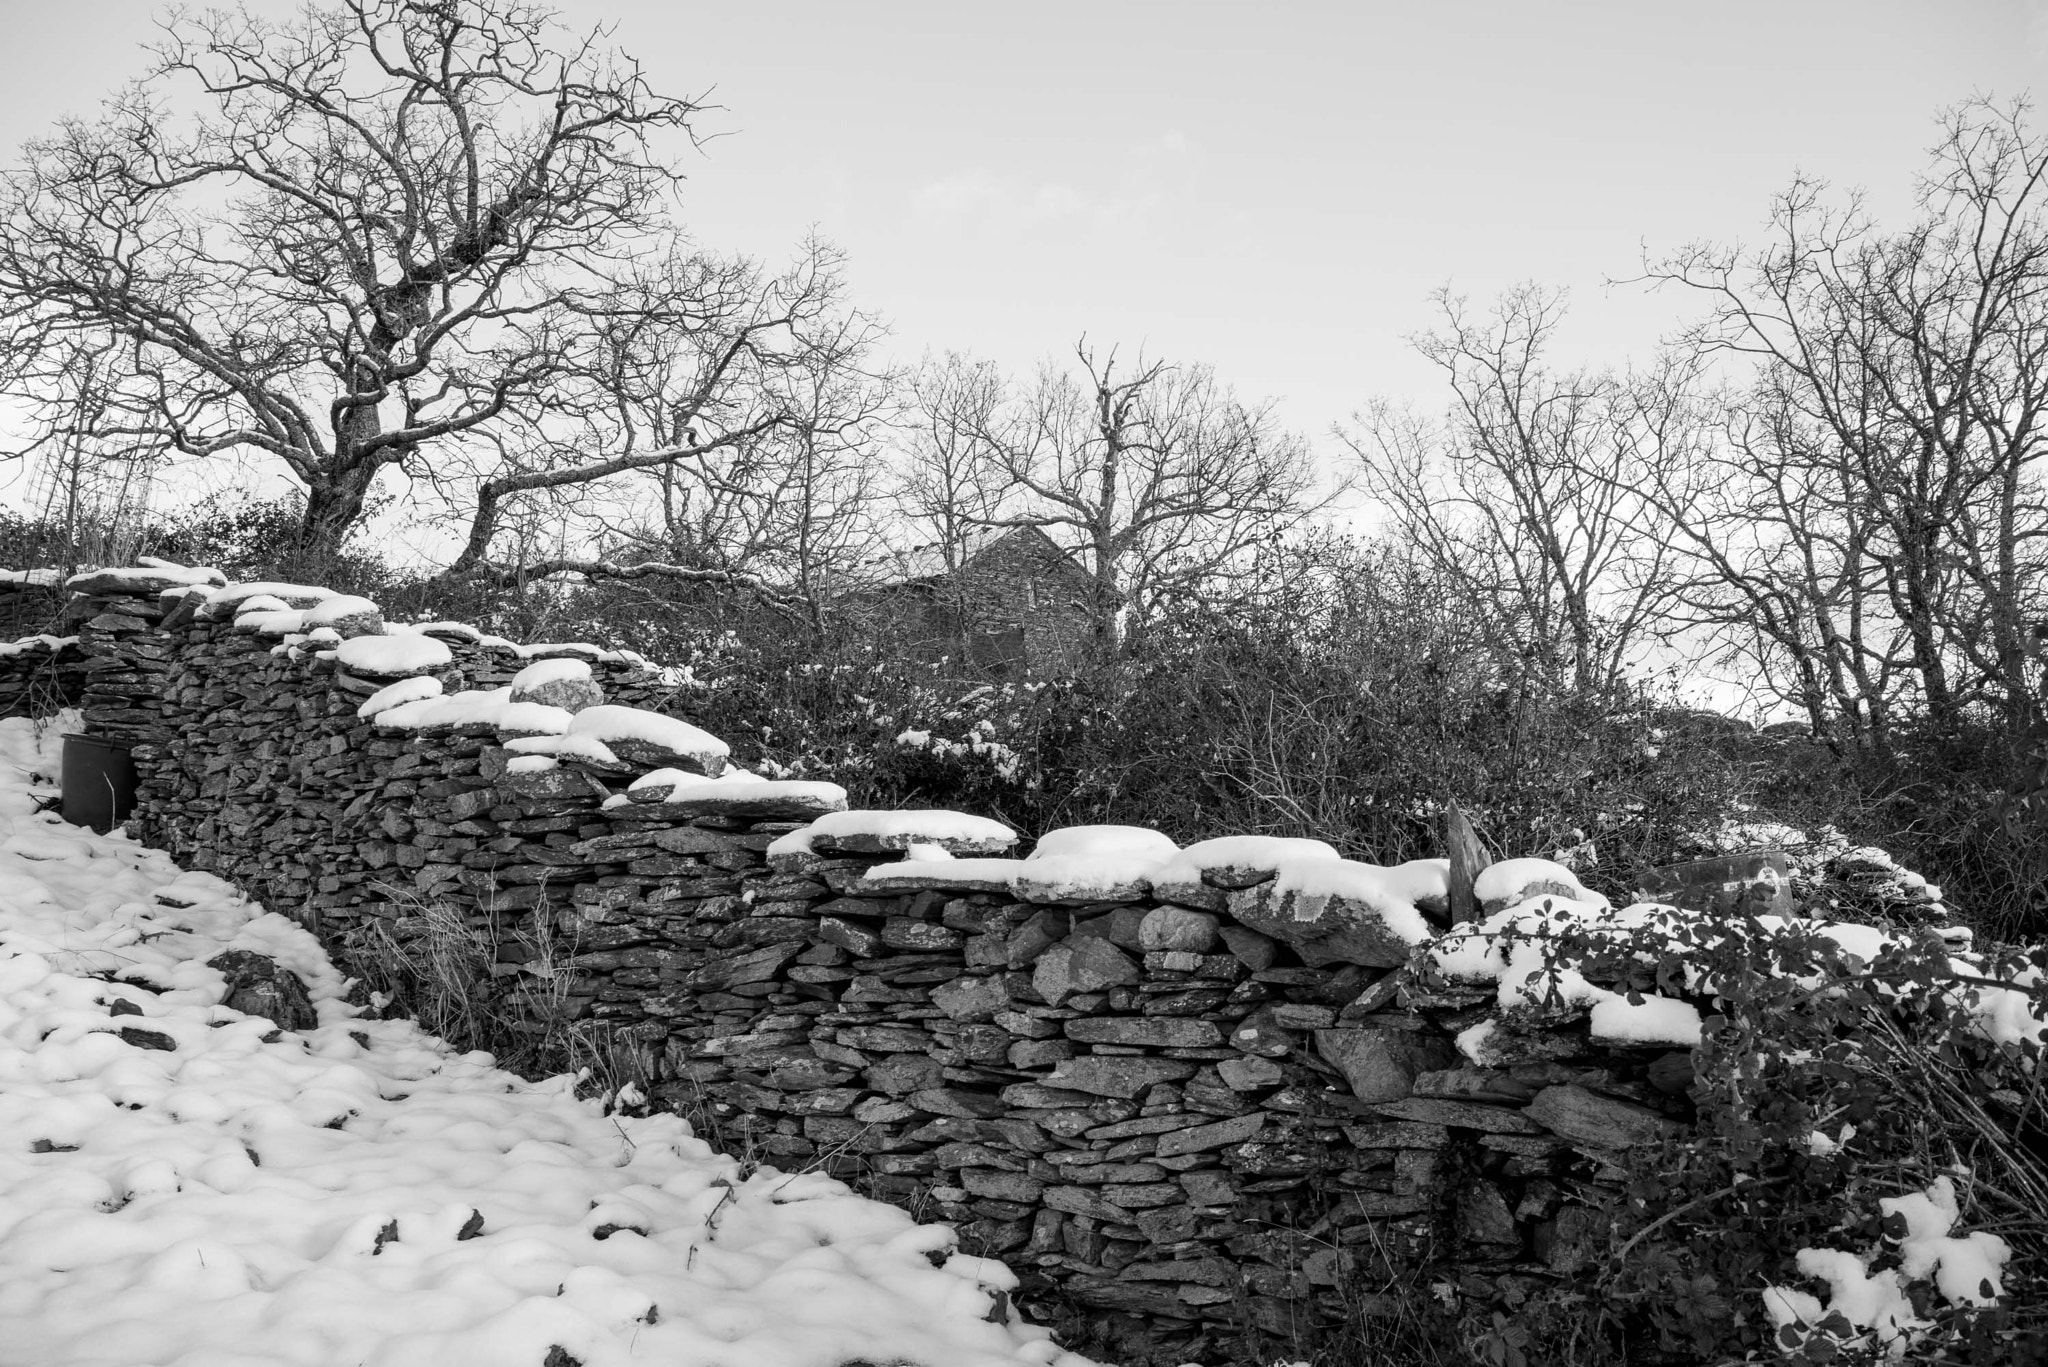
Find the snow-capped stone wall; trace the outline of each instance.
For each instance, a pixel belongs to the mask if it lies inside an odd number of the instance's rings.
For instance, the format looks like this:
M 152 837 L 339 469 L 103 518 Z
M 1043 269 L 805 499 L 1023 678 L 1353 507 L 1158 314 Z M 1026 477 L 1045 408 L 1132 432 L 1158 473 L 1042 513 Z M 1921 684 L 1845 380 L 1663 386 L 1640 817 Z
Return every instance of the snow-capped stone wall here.
M 638 1060 L 653 1097 L 773 1165 L 820 1170 L 959 1226 L 966 1249 L 1011 1263 L 1030 1297 L 1054 1288 L 1090 1310 L 1136 1315 L 1163 1361 L 1179 1361 L 1251 1320 L 1280 1334 L 1307 1319 L 1400 1309 L 1360 1291 L 1425 1253 L 1460 1271 L 1463 1293 L 1493 1300 L 1512 1282 L 1568 1278 L 1604 1250 L 1601 1187 L 1619 1150 L 1671 1134 L 1687 1117 L 1689 1019 L 1679 1003 L 1613 1006 L 1594 990 L 1541 1028 L 1509 1010 L 1484 944 L 1419 975 L 1409 964 L 1443 932 L 1446 872 L 1439 860 L 1386 868 L 1345 860 L 1319 842 L 1230 837 L 1182 849 L 1153 832 L 1106 826 L 1048 834 L 1027 859 L 1000 823 L 946 812 L 850 813 L 833 785 L 769 782 L 732 770 L 722 744 L 682 719 L 632 706 L 663 692 L 645 663 L 582 646 L 518 647 L 455 624 L 389 625 L 371 604 L 292 584 L 225 585 L 203 572 L 154 565 L 82 580 L 80 645 L 91 658 L 87 730 L 132 743 L 142 782 L 132 832 L 238 884 L 346 951 L 462 923 L 494 938 L 503 993 L 541 1030 L 565 1020 L 609 1027 Z M 1489 869 L 1477 892 L 1494 909 L 1541 896 L 1598 908 L 1566 870 L 1540 860 Z

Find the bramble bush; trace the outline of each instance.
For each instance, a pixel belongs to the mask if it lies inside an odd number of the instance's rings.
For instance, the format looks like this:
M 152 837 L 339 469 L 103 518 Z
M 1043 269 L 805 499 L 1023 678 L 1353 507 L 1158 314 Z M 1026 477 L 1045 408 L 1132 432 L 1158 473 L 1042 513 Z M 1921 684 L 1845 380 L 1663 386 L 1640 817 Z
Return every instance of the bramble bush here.
M 2025 1367 L 2048 1362 L 2048 1076 L 2037 1022 L 2048 1013 L 2048 951 L 2001 948 L 1963 956 L 1940 934 L 1829 934 L 1813 924 L 1675 916 L 1632 930 L 1565 928 L 1540 941 L 1547 962 L 1613 990 L 1691 1000 L 1704 1012 L 1703 1040 L 1693 1052 L 1695 1124 L 1683 1138 L 1632 1153 L 1606 1263 L 1588 1296 L 1584 1284 L 1511 1307 L 1505 1322 L 1523 1327 L 1511 1366 L 1593 1361 L 1586 1344 L 1603 1344 L 1615 1362 L 1849 1364 L 1899 1361 Z M 1999 1236 L 2012 1252 L 1995 1302 L 1979 1305 L 1947 1299 L 1925 1275 L 1905 1279 L 1915 1321 L 1907 1335 L 1887 1339 L 1833 1303 L 1816 1323 L 1778 1327 L 1765 1311 L 1765 1287 L 1806 1288 L 1796 1264 L 1799 1249 L 1848 1250 L 1873 1277 L 1899 1269 L 1902 1226 L 1886 1219 L 1878 1202 L 1922 1191 L 1945 1178 L 1959 1190 L 1963 1228 Z M 1544 1351 L 1568 1334 L 1580 1345 L 1568 1359 Z

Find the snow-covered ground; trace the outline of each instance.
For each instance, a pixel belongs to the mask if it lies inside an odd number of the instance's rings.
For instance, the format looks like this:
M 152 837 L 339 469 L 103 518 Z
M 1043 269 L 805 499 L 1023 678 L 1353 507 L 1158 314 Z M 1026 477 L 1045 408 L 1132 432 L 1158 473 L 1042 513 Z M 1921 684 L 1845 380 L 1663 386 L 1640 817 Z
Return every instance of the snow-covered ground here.
M 1088 1366 L 1006 1311 L 1012 1276 L 1000 1263 L 949 1253 L 953 1236 L 820 1175 L 754 1171 L 715 1153 L 674 1117 L 620 1118 L 572 1097 L 566 1078 L 532 1085 L 399 1022 L 363 1019 L 341 999 L 345 981 L 308 934 L 208 875 L 181 871 L 161 852 L 63 824 L 52 811 L 60 723 L 0 720 L 0 1363 L 25 1367 L 603 1367 L 634 1362 L 689 1367 L 843 1367 L 848 1364 Z M 220 1005 L 225 980 L 205 962 L 229 947 L 270 955 L 307 981 L 321 1024 L 301 1035 Z

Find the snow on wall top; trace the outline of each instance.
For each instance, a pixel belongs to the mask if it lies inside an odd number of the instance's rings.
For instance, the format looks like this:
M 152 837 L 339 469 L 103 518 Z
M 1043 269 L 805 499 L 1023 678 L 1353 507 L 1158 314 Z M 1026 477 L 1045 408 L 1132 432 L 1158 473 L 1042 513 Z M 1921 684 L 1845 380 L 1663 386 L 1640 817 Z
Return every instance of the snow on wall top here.
M 730 751 L 724 741 L 685 721 L 638 708 L 601 703 L 576 712 L 566 734 L 598 739 L 627 761 L 679 766 L 714 778 L 724 768 Z
M 58 582 L 59 574 L 54 568 L 32 568 L 23 570 L 0 570 L 0 583 L 6 583 L 39 586 L 53 586 Z
M 547 683 L 565 680 L 589 680 L 592 676 L 589 660 L 574 656 L 562 656 L 539 660 L 520 669 L 509 682 L 515 690 L 533 688 Z
M 420 674 L 452 664 L 453 655 L 446 643 L 429 636 L 408 633 L 396 635 L 358 636 L 344 641 L 334 649 L 337 662 L 353 673 L 388 679 Z
M 228 582 L 219 570 L 209 567 L 187 567 L 153 557 L 139 557 L 136 566 L 91 570 L 74 575 L 64 581 L 66 588 L 79 593 L 153 594 L 167 587 L 184 586 L 218 587 Z
M 1247 874 L 1276 872 L 1283 864 L 1302 859 L 1339 859 L 1338 851 L 1323 841 L 1303 838 L 1251 835 L 1219 837 L 1201 841 L 1183 848 L 1154 874 L 1155 884 L 1198 884 L 1206 872 L 1221 871 Z
M 1537 858 L 1515 858 L 1499 861 L 1486 867 L 1475 880 L 1474 893 L 1483 908 L 1492 911 L 1541 893 L 1550 893 L 1580 901 L 1607 903 L 1605 896 L 1585 889 L 1571 870 L 1553 861 Z
M 265 595 L 282 600 L 288 606 L 310 607 L 314 604 L 337 595 L 328 588 L 271 581 L 225 583 L 207 595 L 203 607 L 215 614 L 231 612 L 242 600 L 259 595 Z
M 61 637 L 45 634 L 21 637 L 12 643 L 0 643 L 0 659 L 33 652 L 53 652 L 77 643 L 78 637 L 74 635 Z

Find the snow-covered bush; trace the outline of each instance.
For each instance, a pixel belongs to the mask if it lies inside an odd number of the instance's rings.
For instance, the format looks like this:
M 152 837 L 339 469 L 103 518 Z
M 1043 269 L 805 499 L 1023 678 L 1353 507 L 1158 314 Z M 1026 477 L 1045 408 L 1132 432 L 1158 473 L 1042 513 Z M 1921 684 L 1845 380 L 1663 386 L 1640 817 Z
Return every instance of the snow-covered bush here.
M 1704 1020 L 1694 1055 L 1696 1124 L 1688 1136 L 1634 1153 L 1596 1298 L 1578 1309 L 1618 1341 L 1690 1361 L 1780 1360 L 1801 1363 L 1896 1360 L 2002 1365 L 2047 1363 L 2048 1157 L 2042 1019 L 2048 1018 L 2048 951 L 1996 951 L 1962 957 L 1935 931 L 1885 933 L 1871 927 L 1656 916 L 1544 925 L 1542 946 L 1560 982 L 1692 1002 Z M 1894 1287 L 1898 1305 L 1876 1305 Z M 1958 1221 L 1976 1232 L 1951 1238 Z

